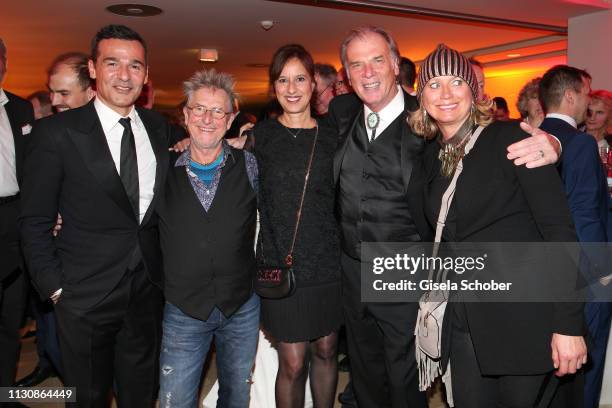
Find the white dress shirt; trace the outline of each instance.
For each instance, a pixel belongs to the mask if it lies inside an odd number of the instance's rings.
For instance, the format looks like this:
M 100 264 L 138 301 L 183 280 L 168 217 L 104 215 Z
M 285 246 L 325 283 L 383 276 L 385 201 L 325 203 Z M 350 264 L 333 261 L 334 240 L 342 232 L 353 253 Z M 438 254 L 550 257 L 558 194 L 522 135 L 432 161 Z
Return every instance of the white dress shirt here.
M 17 180 L 16 171 L 15 144 L 14 138 L 9 119 L 5 107 L 9 100 L 8 97 L 2 88 L 0 88 L 0 197 L 6 197 L 15 195 L 19 192 L 19 188 Z M 18 137 L 22 135 L 15 135 Z
M 382 109 L 378 112 L 379 118 L 379 122 L 376 128 L 375 138 L 382 134 L 387 127 L 404 111 L 404 101 L 403 92 L 401 86 L 397 84 L 398 91 L 392 100 Z M 367 119 L 372 110 L 364 104 L 364 115 L 365 127 L 368 134 L 368 138 L 372 141 L 373 128 L 372 131 L 367 125 Z
M 131 120 L 131 125 L 134 136 L 136 149 L 139 181 L 139 209 L 140 221 L 142 221 L 153 197 L 156 172 L 156 158 L 145 127 L 140 118 L 135 108 L 133 106 L 128 116 Z M 120 166 L 121 142 L 124 128 L 118 121 L 123 117 L 107 106 L 96 97 L 94 105 L 100 121 L 118 174 L 120 174 Z
M 544 117 L 549 118 L 555 118 L 560 119 L 571 125 L 572 127 L 577 128 L 577 124 L 575 119 L 567 115 L 558 113 L 549 113 Z

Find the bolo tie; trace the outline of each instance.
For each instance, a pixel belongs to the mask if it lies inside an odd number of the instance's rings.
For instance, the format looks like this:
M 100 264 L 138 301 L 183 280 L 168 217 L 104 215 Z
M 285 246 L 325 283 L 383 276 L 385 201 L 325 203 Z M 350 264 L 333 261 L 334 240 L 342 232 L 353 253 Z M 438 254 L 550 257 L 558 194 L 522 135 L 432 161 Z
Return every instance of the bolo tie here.
M 370 139 L 370 143 L 373 142 L 376 136 L 376 130 L 380 122 L 380 118 L 378 114 L 376 112 L 372 112 L 368 114 L 367 119 L 367 127 L 372 131 Z

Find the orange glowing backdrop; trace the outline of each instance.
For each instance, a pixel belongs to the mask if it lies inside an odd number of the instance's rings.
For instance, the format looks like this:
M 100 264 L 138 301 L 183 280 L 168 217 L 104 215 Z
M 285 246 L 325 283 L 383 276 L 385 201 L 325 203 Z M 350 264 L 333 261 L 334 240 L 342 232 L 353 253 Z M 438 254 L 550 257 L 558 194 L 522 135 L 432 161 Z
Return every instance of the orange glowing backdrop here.
M 490 48 L 488 55 L 477 55 L 486 63 L 487 93 L 491 96 L 505 96 L 515 117 L 519 116 L 514 105 L 518 91 L 525 82 L 555 64 L 566 62 L 565 54 L 515 63 L 506 55 L 509 51 L 495 53 L 495 46 L 541 37 L 551 33 L 539 30 L 426 18 L 369 11 L 317 7 L 315 1 L 303 1 L 299 4 L 260 0 L 146 0 L 147 4 L 163 8 L 163 14 L 148 18 L 117 16 L 106 11 L 106 7 L 119 2 L 110 0 L 58 0 L 54 2 L 42 2 L 38 0 L 3 0 L 0 13 L 0 35 L 9 47 L 9 70 L 3 87 L 23 96 L 45 87 L 47 66 L 57 54 L 68 51 L 88 51 L 90 38 L 100 26 L 112 23 L 125 24 L 135 29 L 148 41 L 150 52 L 150 76 L 155 84 L 156 105 L 168 107 L 177 105 L 181 99 L 180 84 L 196 70 L 211 67 L 233 73 L 237 80 L 237 89 L 246 104 L 261 104 L 266 100 L 268 93 L 266 65 L 278 46 L 291 42 L 301 43 L 312 53 L 316 61 L 330 63 L 339 68 L 338 45 L 353 26 L 378 25 L 386 28 L 396 39 L 402 54 L 416 61 L 421 60 L 441 42 L 462 51 Z M 601 0 L 515 0 L 511 2 L 499 0 L 388 0 L 393 3 L 512 19 L 566 27 L 569 18 L 606 9 L 611 6 Z M 220 54 L 217 63 L 200 63 L 197 57 L 199 48 L 216 48 Z M 567 46 L 558 42 L 530 50 L 516 49 L 521 55 L 546 53 L 553 49 L 564 50 Z M 268 31 L 263 30 L 259 22 L 265 19 L 274 20 L 274 27 Z

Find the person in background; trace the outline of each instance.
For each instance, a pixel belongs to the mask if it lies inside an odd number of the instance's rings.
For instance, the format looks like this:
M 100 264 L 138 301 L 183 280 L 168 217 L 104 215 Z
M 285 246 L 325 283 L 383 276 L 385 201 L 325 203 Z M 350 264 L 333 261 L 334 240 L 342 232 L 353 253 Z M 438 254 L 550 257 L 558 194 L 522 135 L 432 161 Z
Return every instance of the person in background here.
M 94 97 L 93 82 L 89 75 L 89 71 L 87 66 L 88 58 L 87 54 L 76 52 L 59 54 L 53 61 L 47 72 L 48 76 L 47 83 L 50 90 L 48 94 L 50 98 L 49 108 L 58 113 L 85 105 Z M 57 374 L 62 375 L 62 365 L 57 333 L 56 319 L 52 302 L 35 297 L 32 300 L 37 329 L 36 333 L 37 341 L 38 364 L 31 373 L 16 382 L 18 386 L 27 387 L 34 386 Z M 58 216 L 58 224 L 61 225 L 62 219 Z
M 314 98 L 314 106 L 316 114 L 320 116 L 327 114 L 330 101 L 335 97 L 335 85 L 337 81 L 337 73 L 335 68 L 331 64 L 317 63 L 315 65 L 315 80 L 316 86 Z
M 400 57 L 400 67 L 399 82 L 403 89 L 406 93 L 413 96 L 416 95 L 416 90 L 414 89 L 417 71 L 416 72 L 416 67 L 413 61 L 405 57 Z
M 509 114 L 509 110 L 507 102 L 504 97 L 493 97 L 494 109 L 494 114 L 493 116 L 495 120 L 502 121 L 506 121 L 510 120 Z
M 147 109 L 153 109 L 155 101 L 155 91 L 152 80 L 148 79 L 147 83 L 144 85 L 139 97 L 135 103 L 136 106 L 140 106 Z
M 37 91 L 29 95 L 26 99 L 32 104 L 34 111 L 35 119 L 37 120 L 41 118 L 49 116 L 53 113 L 52 108 L 49 91 Z
M 340 67 L 337 72 L 336 81 L 334 85 L 335 93 L 336 96 L 354 92 L 353 91 L 346 74 L 345 68 Z
M 544 118 L 544 112 L 539 97 L 539 83 L 542 78 L 538 77 L 531 80 L 524 85 L 520 90 L 517 102 L 517 108 L 523 121 L 534 127 L 539 127 Z
M 65 111 L 74 108 L 80 107 L 88 103 L 95 95 L 94 86 L 94 82 L 89 73 L 88 66 L 88 61 L 89 57 L 86 54 L 78 52 L 69 52 L 57 56 L 48 70 L 48 80 L 47 85 L 49 89 L 53 109 L 57 112 Z
M 612 93 L 605 90 L 597 90 L 592 92 L 587 112 L 586 128 L 586 132 L 595 138 L 600 148 L 605 147 L 609 148 L 612 141 L 612 135 L 607 132 L 612 124 Z
M 597 144 L 592 136 L 578 130 L 578 125 L 585 121 L 590 99 L 591 76 L 586 71 L 566 65 L 558 65 L 548 70 L 543 76 L 539 86 L 539 92 L 546 116 L 540 128 L 554 135 L 561 141 L 563 149 L 559 170 L 575 226 L 579 242 L 588 242 L 603 243 L 607 242 L 608 194 L 606 175 L 603 170 Z M 605 358 L 612 314 L 612 303 L 595 299 L 586 303 L 584 312 L 589 336 L 589 362 L 586 368 L 584 382 L 584 408 L 594 408 L 598 406 L 602 383 Z M 602 276 L 594 276 L 586 269 L 582 271 L 588 283 L 598 285 L 598 279 Z
M 0 348 L 2 355 L 0 359 L 0 387 L 10 387 L 14 385 L 19 353 L 20 337 L 19 333 L 26 304 L 27 287 L 20 247 L 20 236 L 17 223 L 20 206 L 23 170 L 26 148 L 35 119 L 32 105 L 27 101 L 3 89 L 2 84 L 7 71 L 7 48 L 0 37 Z
M 472 57 L 469 60 L 469 61 L 476 76 L 478 88 L 478 96 L 477 94 L 478 99 L 484 99 L 486 96 L 485 88 L 485 84 L 484 65 L 479 61 Z

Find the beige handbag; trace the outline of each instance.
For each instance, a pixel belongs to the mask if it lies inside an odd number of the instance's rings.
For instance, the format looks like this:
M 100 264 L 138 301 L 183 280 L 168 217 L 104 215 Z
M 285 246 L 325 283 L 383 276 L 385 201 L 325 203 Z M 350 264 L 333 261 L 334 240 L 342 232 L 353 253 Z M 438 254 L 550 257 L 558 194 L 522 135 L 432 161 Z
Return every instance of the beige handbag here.
M 442 372 L 441 361 L 442 352 L 441 348 L 443 319 L 449 295 L 448 290 L 433 290 L 425 292 L 419 301 L 419 309 L 415 331 L 415 345 L 416 359 L 419 371 L 419 389 L 424 392 Z M 432 254 L 432 258 L 437 256 L 445 223 L 455 191 L 457 180 L 463 169 L 463 158 L 458 163 L 450 183 L 442 197 L 440 209 L 436 227 L 436 232 Z M 472 149 L 484 127 L 479 126 L 465 145 L 464 156 Z M 447 390 L 448 405 L 453 406 L 452 395 L 452 390 L 450 382 L 450 365 L 443 377 Z M 439 270 L 436 274 L 436 281 L 445 282 L 448 270 Z M 428 280 L 432 280 L 434 276 L 433 266 L 429 271 Z

